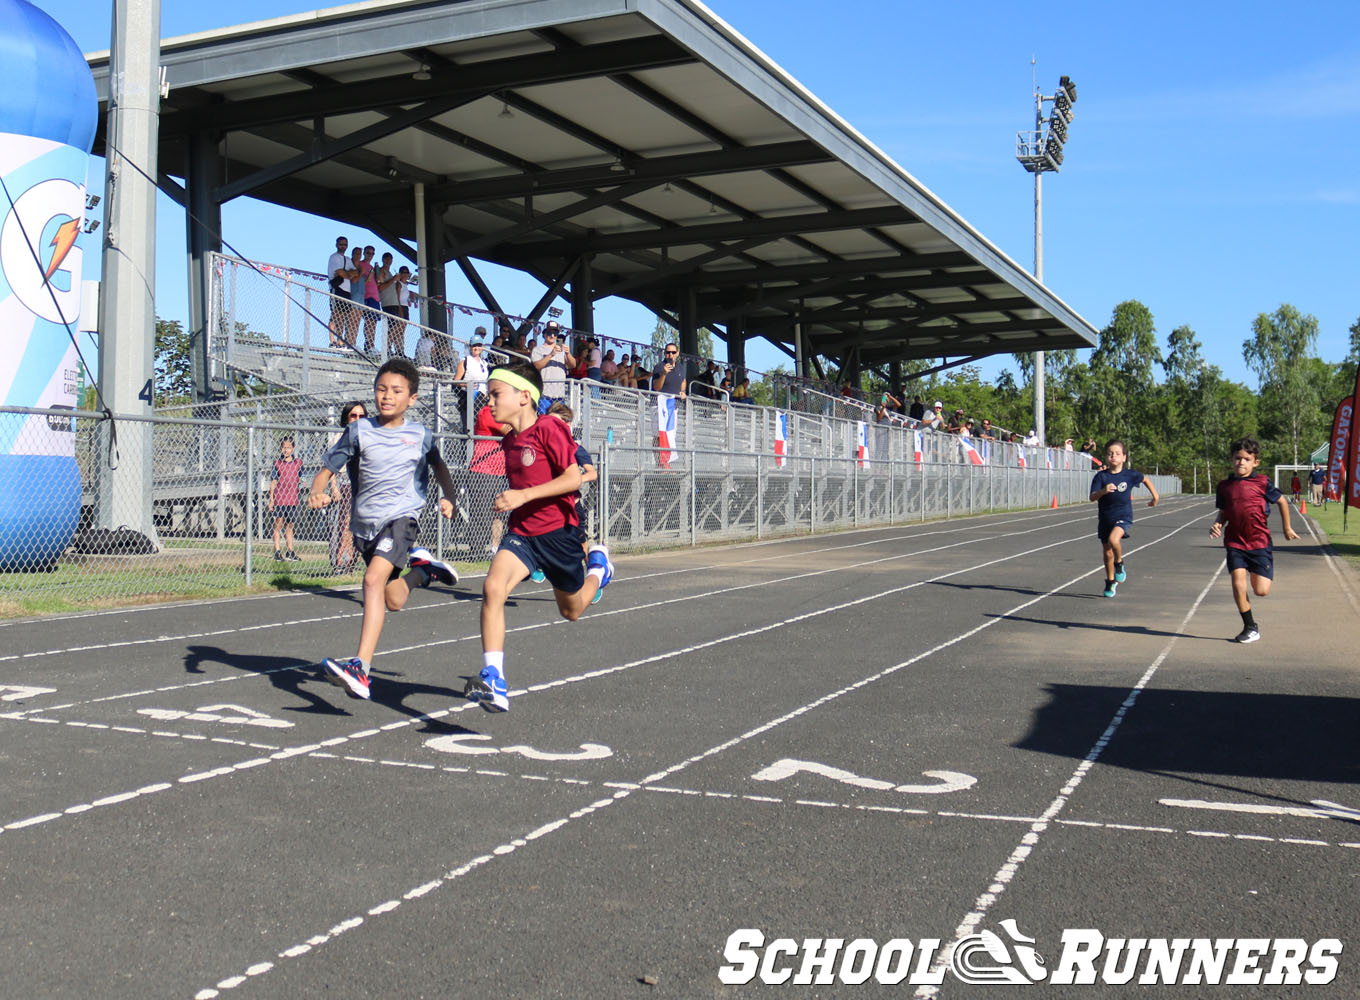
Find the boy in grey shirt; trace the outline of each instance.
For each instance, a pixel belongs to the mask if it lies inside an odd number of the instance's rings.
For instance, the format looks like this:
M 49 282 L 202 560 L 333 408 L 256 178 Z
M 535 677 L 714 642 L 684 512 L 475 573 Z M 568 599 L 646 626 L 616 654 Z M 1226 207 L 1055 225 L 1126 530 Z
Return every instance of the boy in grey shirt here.
M 319 510 L 333 500 L 328 487 L 331 477 L 344 469 L 350 474 L 353 498 L 350 525 L 356 547 L 368 565 L 363 580 L 364 610 L 357 657 L 323 660 L 325 679 L 346 688 L 351 697 L 369 699 L 369 672 L 387 612 L 403 608 L 412 588 L 436 579 L 450 586 L 459 582 L 455 570 L 418 544 L 418 517 L 427 502 L 429 474 L 432 470 L 444 493 L 439 506 L 444 517 L 452 518 L 455 487 L 430 430 L 405 418 L 406 411 L 417 398 L 420 374 L 409 360 L 394 357 L 380 368 L 375 381 L 375 416 L 353 421 L 323 458 L 323 466 L 313 480 L 307 506 Z M 410 573 L 400 574 L 409 557 Z

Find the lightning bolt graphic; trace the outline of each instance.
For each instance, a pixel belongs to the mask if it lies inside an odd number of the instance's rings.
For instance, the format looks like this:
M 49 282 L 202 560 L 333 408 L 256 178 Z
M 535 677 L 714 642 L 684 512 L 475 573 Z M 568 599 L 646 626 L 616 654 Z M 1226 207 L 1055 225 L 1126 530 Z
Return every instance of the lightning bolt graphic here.
M 74 244 L 80 232 L 81 219 L 72 219 L 60 226 L 49 245 L 56 248 L 44 277 L 46 281 L 56 272 Z

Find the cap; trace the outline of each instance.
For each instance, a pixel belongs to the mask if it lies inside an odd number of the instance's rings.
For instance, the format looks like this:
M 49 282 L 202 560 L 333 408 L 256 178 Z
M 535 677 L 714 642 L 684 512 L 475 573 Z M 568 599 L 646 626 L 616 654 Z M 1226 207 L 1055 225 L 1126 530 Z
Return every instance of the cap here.
M 544 324 L 544 332 L 550 332 L 557 333 L 560 329 L 560 324 L 555 320 L 550 320 Z
M 942 409 L 943 405 L 942 401 L 937 400 L 934 404 L 933 408 L 938 409 Z

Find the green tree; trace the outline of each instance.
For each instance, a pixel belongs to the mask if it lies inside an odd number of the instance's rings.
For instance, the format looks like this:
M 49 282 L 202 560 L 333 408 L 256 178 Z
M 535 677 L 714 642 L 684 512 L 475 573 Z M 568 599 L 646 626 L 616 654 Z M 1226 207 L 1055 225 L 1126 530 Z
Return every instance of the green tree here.
M 1137 300 L 1128 300 L 1115 305 L 1110 323 L 1100 331 L 1098 346 L 1091 355 L 1082 384 L 1079 415 L 1085 427 L 1099 438 L 1118 436 L 1127 439 L 1131 449 L 1151 445 L 1155 439 L 1148 426 L 1149 403 L 1155 387 L 1154 366 L 1161 362 L 1152 312 Z
M 193 394 L 193 376 L 190 351 L 190 338 L 178 320 L 167 320 L 156 317 L 154 331 L 155 385 L 155 406 L 163 406 L 190 402 Z
M 1258 314 L 1252 326 L 1252 337 L 1243 343 L 1243 356 L 1249 368 L 1258 375 L 1262 398 L 1272 419 L 1267 423 L 1267 432 L 1284 445 L 1294 464 L 1298 463 L 1299 445 L 1305 434 L 1311 434 L 1319 420 L 1319 387 L 1308 378 L 1312 367 L 1307 363 L 1319 334 L 1317 317 L 1302 313 L 1292 305 L 1282 304 L 1275 312 Z

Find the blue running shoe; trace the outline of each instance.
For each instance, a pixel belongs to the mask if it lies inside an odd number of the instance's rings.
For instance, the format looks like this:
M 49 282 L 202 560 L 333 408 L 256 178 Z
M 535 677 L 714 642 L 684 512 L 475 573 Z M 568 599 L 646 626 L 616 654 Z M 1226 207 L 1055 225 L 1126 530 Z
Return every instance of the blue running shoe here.
M 1103 596 L 1107 598 L 1114 598 L 1116 591 L 1117 581 L 1113 580 L 1107 580 L 1103 592 Z
M 607 546 L 599 544 L 590 545 L 587 556 L 587 570 L 600 568 L 604 571 L 596 594 L 592 600 L 592 604 L 597 603 L 603 590 L 612 580 L 615 568 L 609 559 Z
M 545 573 L 540 569 L 535 569 L 530 575 L 530 581 L 537 583 L 545 582 Z
M 431 580 L 436 580 L 448 586 L 455 586 L 459 581 L 459 577 L 455 569 L 448 564 L 435 558 L 429 550 L 423 547 L 414 547 L 409 554 L 409 566 L 413 569 L 424 569 L 426 578 L 423 586 L 428 586 Z
M 602 596 L 602 588 L 600 588 L 592 598 L 591 603 L 593 605 L 599 603 Z
M 345 688 L 348 694 L 352 697 L 366 700 L 370 699 L 370 685 L 368 673 L 358 657 L 337 660 L 329 658 L 323 660 L 322 664 L 325 677 L 329 682 Z
M 1123 583 L 1126 579 L 1126 573 L 1122 562 L 1117 564 L 1116 563 L 1114 579 L 1117 583 Z
M 483 668 L 477 678 L 469 679 L 465 687 L 464 696 L 489 712 L 508 712 L 509 706 L 507 685 L 504 676 L 498 668 L 488 666 Z

